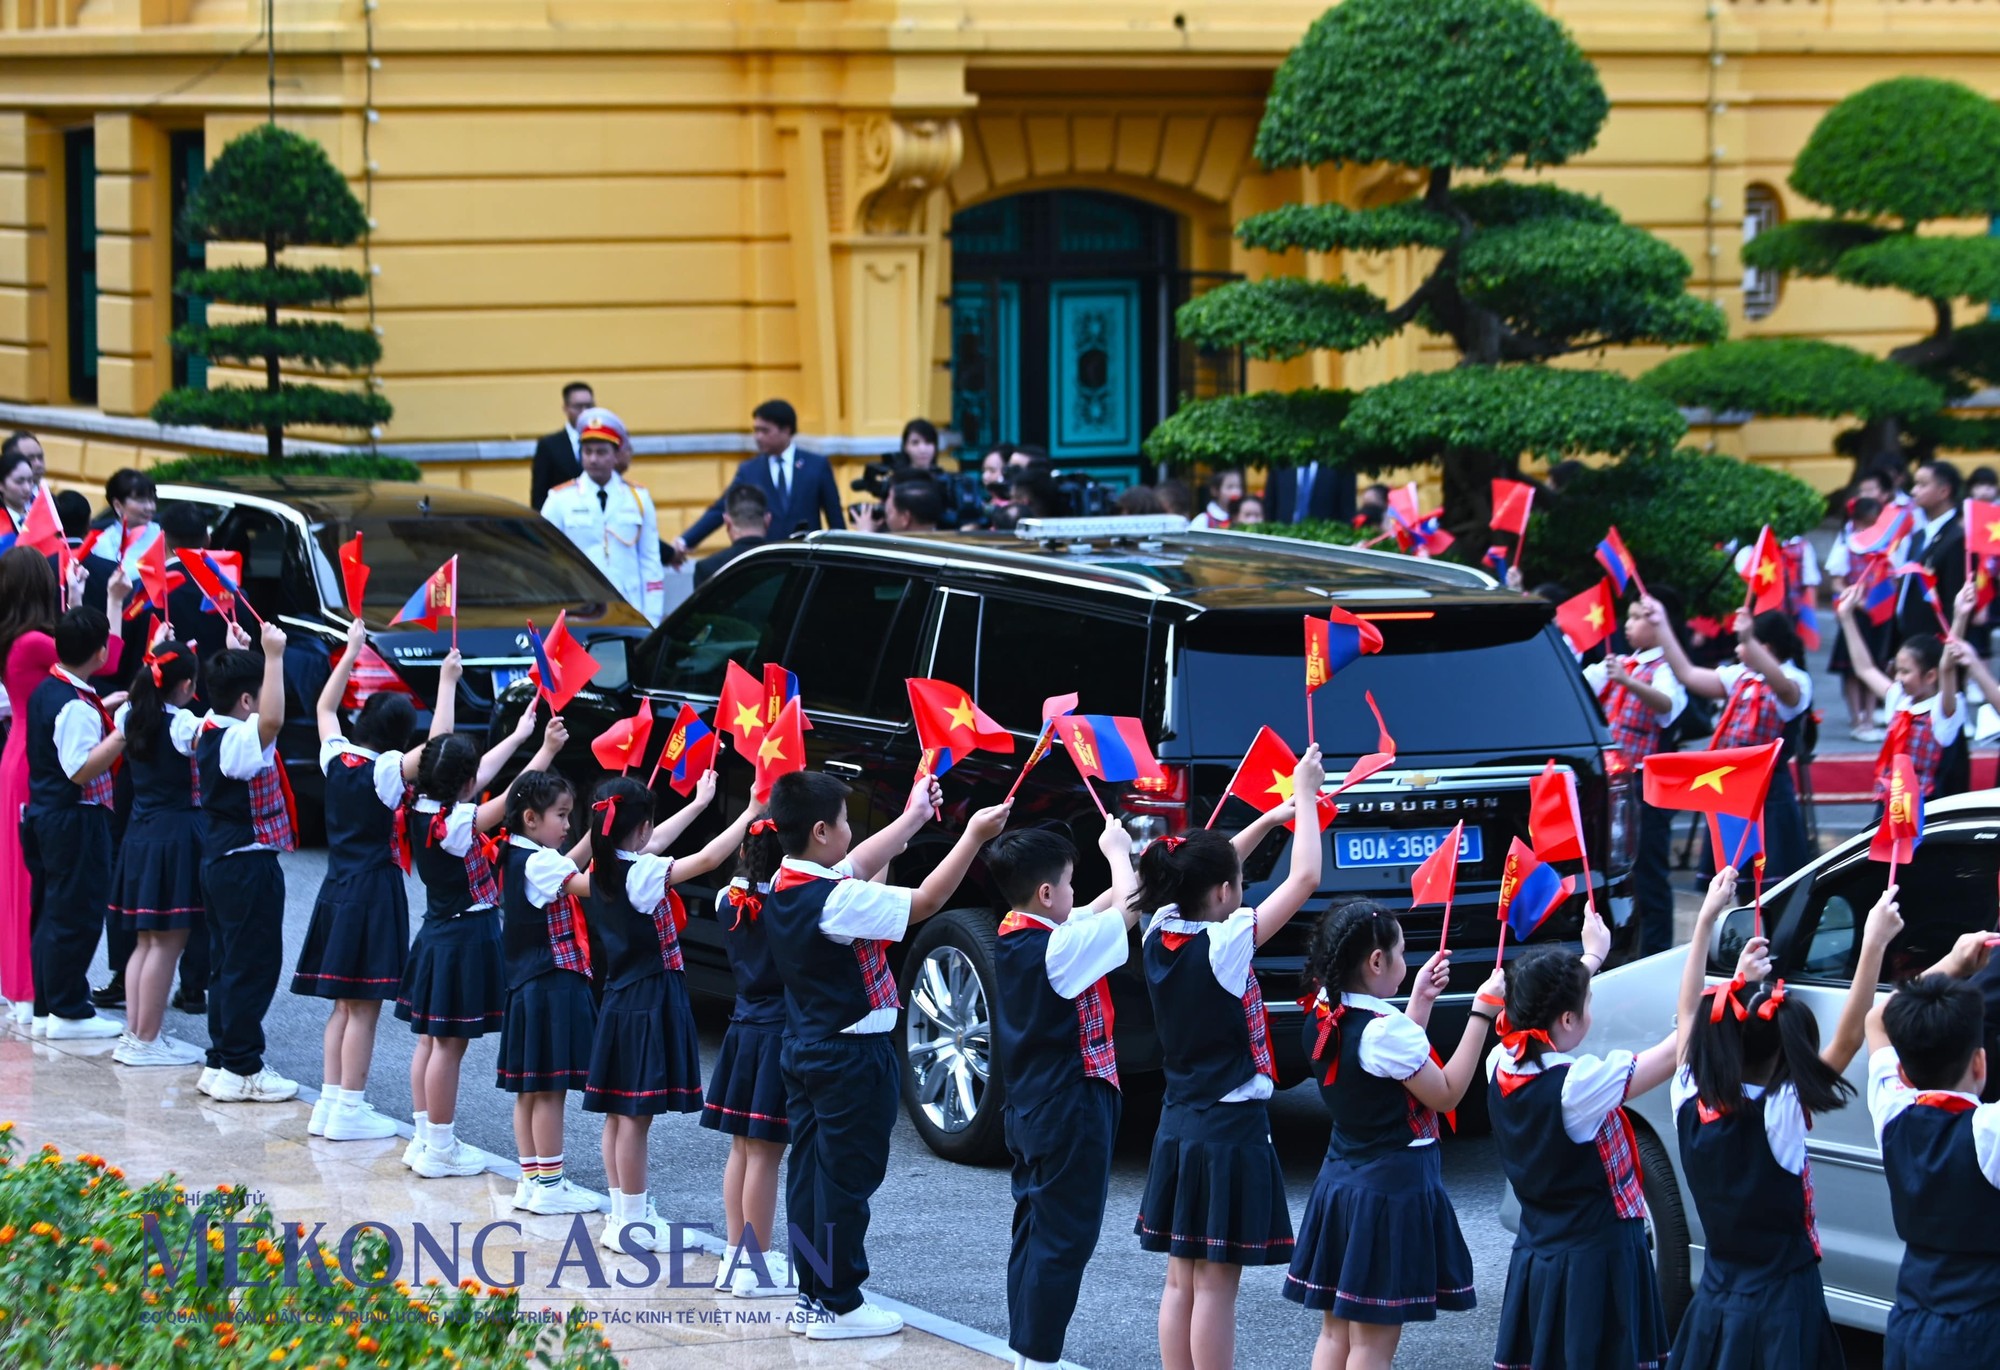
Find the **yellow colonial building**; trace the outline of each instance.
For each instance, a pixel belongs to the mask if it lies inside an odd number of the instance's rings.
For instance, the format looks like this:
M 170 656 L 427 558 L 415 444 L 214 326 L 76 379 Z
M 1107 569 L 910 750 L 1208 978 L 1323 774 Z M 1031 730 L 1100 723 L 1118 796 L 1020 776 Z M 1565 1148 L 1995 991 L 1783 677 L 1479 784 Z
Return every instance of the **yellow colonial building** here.
M 0 424 L 41 432 L 56 476 L 80 481 L 189 448 L 261 448 L 261 439 L 156 428 L 144 416 L 162 389 L 190 379 L 166 338 L 192 305 L 169 288 L 191 253 L 170 231 L 179 201 L 224 143 L 267 113 L 321 141 L 369 209 L 371 238 L 344 257 L 367 274 L 372 294 L 349 313 L 379 329 L 385 356 L 371 377 L 396 408 L 379 446 L 427 463 L 430 478 L 526 498 L 531 439 L 558 426 L 561 384 L 582 377 L 629 422 L 668 533 L 714 496 L 747 445 L 749 409 L 771 395 L 796 403 L 807 443 L 851 460 L 890 449 L 906 418 L 923 414 L 968 436 L 1040 443 L 1064 462 L 1134 470 L 1143 434 L 1185 394 L 1278 384 L 1361 385 L 1449 359 L 1413 335 L 1361 354 L 1270 366 L 1192 355 L 1171 337 L 1174 305 L 1231 273 L 1346 271 L 1394 299 L 1416 266 L 1402 257 L 1267 259 L 1232 242 L 1233 221 L 1288 200 L 1366 202 L 1405 190 L 1383 169 L 1264 173 L 1249 153 L 1270 75 L 1322 5 L 1305 0 L 275 0 L 275 61 L 267 68 L 263 0 L 0 0 Z M 1541 0 L 1597 62 L 1614 107 L 1598 146 L 1556 176 L 1679 246 L 1740 333 L 1830 336 L 1879 352 L 1928 328 L 1928 313 L 1902 296 L 1807 281 L 1745 280 L 1738 249 L 1754 226 L 1813 211 L 1786 188 L 1786 170 L 1819 116 L 1841 97 L 1891 74 L 1941 73 L 2000 96 L 2000 0 Z M 1826 424 L 1763 421 L 1703 436 L 1831 487 L 1845 476 Z M 1639 370 L 1659 355 L 1635 349 L 1608 362 Z

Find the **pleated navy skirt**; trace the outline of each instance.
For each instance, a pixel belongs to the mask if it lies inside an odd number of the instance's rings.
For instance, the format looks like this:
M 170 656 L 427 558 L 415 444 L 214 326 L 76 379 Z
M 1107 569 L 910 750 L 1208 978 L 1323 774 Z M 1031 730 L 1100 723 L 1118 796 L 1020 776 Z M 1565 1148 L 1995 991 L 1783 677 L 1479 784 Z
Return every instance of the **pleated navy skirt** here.
M 766 1025 L 732 1021 L 727 1029 L 711 1076 L 700 1122 L 701 1126 L 728 1134 L 785 1144 L 790 1141 L 786 1091 L 779 1062 L 783 1030 L 782 1022 Z
M 202 862 L 201 815 L 197 810 L 160 812 L 135 819 L 128 825 L 117 858 L 109 907 L 123 919 L 126 930 L 157 932 L 190 929 L 203 915 L 200 874 Z
M 426 917 L 410 950 L 394 1012 L 418 1034 L 437 1037 L 476 1038 L 501 1029 L 507 995 L 498 911 L 485 910 L 447 921 Z
M 606 991 L 599 1013 L 582 1104 L 587 1111 L 633 1116 L 699 1112 L 703 1106 L 696 1028 L 683 974 L 663 970 L 659 973 Z
M 1197 1107 L 1170 1104 L 1163 1109 L 1152 1152 L 1135 1231 L 1143 1249 L 1180 1257 L 1251 1266 L 1288 1264 L 1295 1246 L 1280 1163 L 1270 1137 L 1268 1112 L 1262 1100 Z
M 408 897 L 402 872 L 390 862 L 383 862 L 346 871 L 329 870 L 317 897 L 291 984 L 293 994 L 331 999 L 386 1000 L 399 996 L 410 948 Z
M 1782 1274 L 1734 1265 L 1711 1257 L 1705 1264 L 1701 1283 L 1686 1311 L 1673 1344 L 1671 1365 L 1706 1370 L 1843 1370 L 1844 1354 L 1829 1316 L 1818 1263 Z
M 1282 1292 L 1285 1298 L 1349 1321 L 1388 1325 L 1434 1320 L 1437 1310 L 1464 1311 L 1476 1306 L 1472 1260 L 1442 1180 L 1440 1146 L 1405 1147 L 1355 1166 L 1329 1153 L 1309 1197 Z
M 1911 1306 L 1899 1299 L 1889 1312 L 1885 1333 L 1884 1370 L 1968 1370 L 1974 1366 L 1991 1365 L 1995 1347 L 2000 1347 L 2000 1307 L 1991 1306 L 1960 1314 L 1945 1314 Z
M 1669 1342 L 1642 1219 L 1620 1220 L 1609 1242 L 1540 1252 L 1517 1242 L 1510 1260 L 1494 1363 L 1497 1370 L 1659 1370 L 1667 1364 Z
M 559 1092 L 585 1089 L 596 1030 L 597 1009 L 589 978 L 583 975 L 560 969 L 546 971 L 508 992 L 496 1071 L 496 1087 L 511 1093 Z

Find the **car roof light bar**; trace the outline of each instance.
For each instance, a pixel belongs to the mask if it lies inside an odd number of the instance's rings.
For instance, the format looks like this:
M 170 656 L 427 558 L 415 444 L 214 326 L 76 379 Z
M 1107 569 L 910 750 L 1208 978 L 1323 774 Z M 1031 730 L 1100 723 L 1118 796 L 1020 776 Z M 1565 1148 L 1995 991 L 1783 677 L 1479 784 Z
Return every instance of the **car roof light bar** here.
M 1064 517 L 1023 519 L 1015 527 L 1016 536 L 1024 540 L 1039 542 L 1073 542 L 1089 540 L 1135 540 L 1181 535 L 1188 531 L 1188 520 L 1180 515 L 1153 515 Z

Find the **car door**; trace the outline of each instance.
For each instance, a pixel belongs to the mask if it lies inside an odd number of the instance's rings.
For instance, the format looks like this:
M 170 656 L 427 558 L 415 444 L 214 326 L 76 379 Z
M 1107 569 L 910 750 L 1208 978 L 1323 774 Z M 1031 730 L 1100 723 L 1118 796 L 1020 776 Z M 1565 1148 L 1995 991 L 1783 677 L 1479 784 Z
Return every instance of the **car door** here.
M 1823 1249 L 1822 1275 L 1830 1296 L 1892 1302 L 1903 1246 L 1896 1235 L 1880 1154 L 1866 1102 L 1866 1047 L 1845 1072 L 1858 1092 L 1848 1107 L 1815 1118 L 1808 1140 L 1818 1226 Z M 1967 931 L 1994 928 L 2000 892 L 2000 830 L 1970 822 L 1938 825 L 1928 831 L 1911 864 L 1898 868 L 1899 903 L 1906 927 L 1885 955 L 1879 992 L 1930 967 Z M 1790 988 L 1813 1006 L 1823 1042 L 1832 1039 L 1859 955 L 1862 927 L 1886 885 L 1888 866 L 1868 859 L 1863 843 L 1817 875 L 1792 926 L 1779 930 L 1783 951 L 1778 968 Z

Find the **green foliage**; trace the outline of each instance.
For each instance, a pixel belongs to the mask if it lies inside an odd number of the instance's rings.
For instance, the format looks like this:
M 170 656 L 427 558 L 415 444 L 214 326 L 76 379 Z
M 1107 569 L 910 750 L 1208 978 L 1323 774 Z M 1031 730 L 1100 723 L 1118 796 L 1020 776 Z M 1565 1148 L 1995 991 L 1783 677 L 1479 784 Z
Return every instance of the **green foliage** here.
M 415 482 L 422 480 L 421 467 L 407 459 L 364 452 L 326 454 L 310 453 L 288 456 L 275 463 L 265 458 L 251 458 L 217 454 L 197 454 L 158 464 L 147 472 L 158 483 L 203 483 L 229 485 L 243 478 L 317 476 L 359 480 Z
M 302 361 L 315 366 L 359 370 L 378 362 L 382 353 L 379 340 L 371 333 L 324 321 L 283 321 L 273 326 L 261 322 L 212 325 L 186 325 L 174 330 L 171 339 L 174 347 L 218 360 L 262 362 L 266 356 Z
M 1303 541 L 1341 545 L 1357 545 L 1378 535 L 1378 530 L 1371 528 L 1359 528 L 1348 522 L 1329 520 L 1307 520 L 1292 524 L 1259 524 L 1248 527 L 1245 531 L 1265 535 L 1287 537 Z
M 1927 371 L 1958 394 L 1970 393 L 1987 386 L 2000 385 L 2000 320 L 1989 320 L 1959 327 L 1952 334 L 1950 356 L 1945 365 Z
M 1894 288 L 1926 299 L 1983 301 L 2000 298 L 2000 239 L 1984 236 L 1919 237 L 1899 233 L 1849 251 L 1840 258 L 1835 274 L 1842 280 L 1867 288 Z
M 1848 251 L 1881 240 L 1890 230 L 1857 221 L 1817 219 L 1803 219 L 1765 229 L 1743 247 L 1742 256 L 1746 265 L 1766 270 L 1812 277 L 1828 277 L 1835 274 L 1842 256 Z
M 1367 346 L 1397 331 L 1385 303 L 1365 286 L 1310 281 L 1296 277 L 1273 277 L 1226 283 L 1184 304 L 1176 313 L 1176 328 L 1182 337 L 1210 350 L 1237 346 L 1256 358 L 1285 360 L 1315 349 L 1348 351 Z
M 1524 454 L 1549 458 L 1595 453 L 1626 457 L 1669 451 L 1687 427 L 1674 404 L 1614 374 L 1536 366 L 1463 366 L 1448 371 L 1410 374 L 1358 394 L 1343 427 L 1355 447 L 1355 463 L 1380 469 L 1460 453 L 1486 453 L 1508 459 Z
M 1248 247 L 1278 252 L 1298 248 L 1316 252 L 1347 250 L 1382 252 L 1413 246 L 1441 249 L 1450 247 L 1460 239 L 1461 227 L 1452 217 L 1429 208 L 1418 198 L 1381 206 L 1355 210 L 1339 204 L 1302 205 L 1293 203 L 1249 218 L 1238 225 L 1236 237 Z
M 152 409 L 151 417 L 163 426 L 204 426 L 235 430 L 280 430 L 300 426 L 365 429 L 387 421 L 392 411 L 387 399 L 371 392 L 348 391 L 288 382 L 278 392 L 230 385 L 203 390 L 179 389 L 161 396 Z
M 1341 426 L 1355 397 L 1354 392 L 1306 389 L 1292 392 L 1265 392 L 1189 402 L 1154 428 L 1143 443 L 1147 458 L 1183 470 L 1197 466 L 1222 467 L 1254 463 L 1274 467 L 1302 466 L 1317 461 L 1334 466 L 1348 461 L 1352 450 Z
M 1594 68 L 1570 35 L 1529 0 L 1344 0 L 1317 19 L 1275 74 L 1254 154 L 1267 168 L 1384 162 L 1419 168 L 1449 167 L 1494 170 L 1518 160 L 1530 166 L 1559 164 L 1592 146 L 1608 113 L 1608 102 Z
M 317 141 L 268 123 L 233 139 L 210 166 L 201 185 L 190 193 L 181 226 L 182 235 L 191 240 L 253 242 L 281 249 L 301 245 L 344 246 L 357 242 L 367 230 L 366 213 Z
M 1789 181 L 1800 194 L 1842 213 L 1868 217 L 1894 217 L 1908 224 L 1930 219 L 1984 217 L 2000 212 L 2000 111 L 1988 97 L 1960 83 L 1909 75 L 1880 82 L 1842 100 L 1821 119 L 1797 159 Z
M 1726 337 L 1726 320 L 1718 308 L 1687 296 L 1683 288 L 1692 268 L 1677 249 L 1643 230 L 1623 224 L 1544 218 L 1481 231 L 1466 244 L 1460 256 L 1461 287 L 1467 299 L 1497 313 L 1512 326 L 1540 337 L 1561 340 L 1708 342 Z
M 1941 407 L 1945 395 L 1938 385 L 1905 366 L 1871 357 L 1845 346 L 1813 339 L 1753 339 L 1731 341 L 1671 358 L 1641 378 L 1644 385 L 1677 404 L 1716 412 L 1744 411 L 1771 416 L 1833 418 L 1854 415 L 1866 420 L 1889 417 L 1914 419 Z
M 1622 223 L 1617 213 L 1599 198 L 1548 184 L 1494 180 L 1452 189 L 1451 202 L 1480 227 L 1499 228 L 1539 219 L 1566 219 L 1586 223 L 1613 225 Z
M 367 287 L 360 273 L 345 268 L 323 267 L 309 268 L 242 266 L 182 273 L 175 283 L 177 293 L 220 303 L 298 307 L 334 303 L 363 295 Z
M 523 1319 L 518 1287 L 501 1289 L 468 1278 L 457 1287 L 413 1286 L 397 1276 L 411 1257 L 374 1230 L 362 1230 L 349 1248 L 307 1242 L 236 1185 L 191 1193 L 170 1173 L 143 1186 L 129 1183 L 123 1170 L 89 1153 L 66 1159 L 52 1145 L 20 1157 L 12 1123 L 0 1124 L 0 1362 L 23 1370 L 117 1364 L 199 1370 L 272 1365 L 450 1365 L 467 1370 L 513 1370 L 527 1362 L 559 1370 L 614 1370 L 619 1361 L 585 1310 L 548 1323 Z
M 1726 456 L 1681 449 L 1582 470 L 1531 527 L 1524 572 L 1530 583 L 1554 579 L 1579 592 L 1601 574 L 1593 553 L 1607 526 L 1615 524 L 1650 584 L 1675 586 L 1688 600 L 1689 613 L 1723 614 L 1742 602 L 1742 586 L 1727 555 L 1715 545 L 1725 539 L 1750 540 L 1766 522 L 1782 537 L 1805 533 L 1822 521 L 1825 501 L 1811 486 L 1793 476 Z

